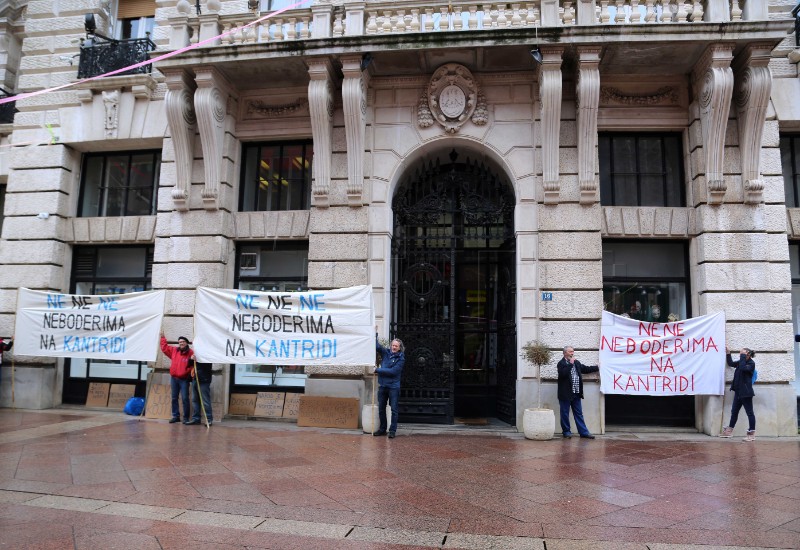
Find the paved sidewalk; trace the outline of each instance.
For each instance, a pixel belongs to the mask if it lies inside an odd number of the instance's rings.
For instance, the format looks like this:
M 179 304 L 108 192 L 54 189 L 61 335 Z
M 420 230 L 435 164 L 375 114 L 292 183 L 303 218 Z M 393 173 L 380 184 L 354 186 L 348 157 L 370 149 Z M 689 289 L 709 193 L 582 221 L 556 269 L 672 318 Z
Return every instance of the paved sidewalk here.
M 355 431 L 300 428 L 288 423 L 225 421 L 210 428 L 136 419 L 121 414 L 76 410 L 27 411 L 0 409 L 0 548 L 154 548 L 259 548 L 292 549 L 365 548 L 525 549 L 558 550 L 577 549 L 800 548 L 800 439 L 760 439 L 753 444 L 692 434 L 617 434 L 592 441 L 577 439 L 533 442 L 510 430 L 400 426 L 397 439 L 378 438 Z

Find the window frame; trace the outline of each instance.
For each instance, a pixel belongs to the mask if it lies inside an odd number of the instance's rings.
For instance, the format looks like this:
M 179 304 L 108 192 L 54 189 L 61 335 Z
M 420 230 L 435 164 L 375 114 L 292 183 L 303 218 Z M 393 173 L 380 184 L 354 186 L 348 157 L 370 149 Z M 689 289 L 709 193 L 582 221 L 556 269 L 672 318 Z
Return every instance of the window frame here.
M 79 283 L 91 283 L 91 296 L 97 293 L 97 285 L 106 282 L 121 282 L 140 283 L 144 290 L 152 290 L 152 271 L 154 256 L 154 245 L 76 245 L 72 251 L 72 264 L 70 276 L 70 293 L 75 294 Z M 128 367 L 136 366 L 136 377 L 122 377 L 92 376 L 92 360 L 86 359 L 86 376 L 72 376 L 73 358 L 66 358 L 64 364 L 63 403 L 85 404 L 89 384 L 93 382 L 134 385 L 136 396 L 145 396 L 147 374 L 152 370 L 145 361 L 126 361 Z M 133 276 L 98 277 L 97 273 L 99 253 L 101 249 L 109 249 L 144 250 L 145 256 L 144 270 L 142 274 Z M 84 266 L 90 266 L 90 274 L 86 273 Z M 80 258 L 81 253 L 85 253 L 86 257 Z M 103 364 L 111 364 L 109 360 Z
M 796 208 L 800 207 L 800 133 L 780 133 L 780 148 L 785 200 L 786 208 Z M 783 162 L 784 152 L 784 147 L 787 142 L 790 161 L 788 166 Z M 793 197 L 791 204 L 787 195 L 787 191 L 790 187 Z M 787 181 L 787 176 L 791 179 L 795 181 Z M 796 172 L 794 167 L 798 167 Z
M 155 215 L 157 210 L 158 192 L 162 159 L 162 151 L 158 149 L 146 149 L 148 150 L 121 151 L 94 153 L 87 153 L 83 154 L 80 182 L 80 190 L 78 204 L 77 217 L 117 217 Z M 130 179 L 132 167 L 132 158 L 135 156 L 152 154 L 152 181 L 150 185 L 151 193 L 149 214 L 137 213 L 128 213 L 129 195 L 132 189 L 138 189 L 130 187 Z M 106 181 L 108 158 L 127 155 L 127 167 L 125 191 L 125 198 L 123 202 L 122 213 L 115 216 L 110 216 L 106 213 L 108 209 L 108 191 L 110 187 Z M 96 158 L 102 158 L 101 180 L 98 184 L 98 212 L 90 215 L 84 212 L 87 208 L 85 204 L 87 188 L 87 176 L 89 172 L 89 162 Z
M 290 277 L 272 277 L 268 275 L 241 276 L 241 255 L 247 248 L 258 248 L 259 256 L 265 249 L 270 248 L 274 251 L 309 251 L 309 242 L 305 240 L 287 240 L 270 242 L 238 242 L 236 249 L 234 284 L 235 289 L 242 289 L 242 283 L 252 283 L 270 285 L 265 291 L 273 291 L 274 284 L 292 284 L 293 288 L 278 287 L 277 291 L 297 291 L 299 287 L 293 287 L 296 282 L 302 291 L 308 290 L 308 265 L 306 259 L 306 267 L 302 276 L 294 280 Z M 231 393 L 256 393 L 262 391 L 274 391 L 292 393 L 303 393 L 305 389 L 305 382 L 308 377 L 304 371 L 299 373 L 284 373 L 285 369 L 297 368 L 265 364 L 251 365 L 273 368 L 271 384 L 247 384 L 239 382 L 237 374 L 237 363 L 231 363 Z M 290 382 L 303 379 L 303 384 L 294 384 Z M 264 372 L 262 378 L 267 378 L 270 373 Z
M 620 207 L 664 207 L 668 208 L 685 207 L 687 198 L 683 132 L 679 131 L 599 131 L 598 136 L 598 175 L 601 206 Z M 661 138 L 661 171 L 660 175 L 662 179 L 661 204 L 642 204 L 642 177 L 659 176 L 654 172 L 643 172 L 640 168 L 640 159 L 644 156 L 639 154 L 640 138 Z M 634 158 L 636 166 L 636 172 L 614 172 L 614 156 L 613 151 L 615 138 L 633 138 L 635 147 Z M 636 204 L 617 204 L 614 181 L 616 177 L 631 176 L 636 177 Z M 677 186 L 678 204 L 669 204 L 670 188 L 667 167 L 667 157 L 666 138 L 674 139 L 677 146 L 675 152 L 677 172 L 675 185 Z M 608 172 L 609 181 L 604 183 L 604 159 L 601 153 L 602 139 L 609 139 L 609 148 L 610 154 Z M 603 199 L 605 195 L 610 195 L 610 202 L 606 203 Z
M 295 211 L 290 209 L 282 209 L 274 210 L 270 208 L 264 210 L 258 209 L 260 193 L 258 189 L 254 190 L 252 204 L 245 209 L 246 196 L 248 192 L 246 177 L 248 169 L 248 150 L 257 149 L 257 158 L 261 161 L 263 149 L 269 147 L 280 147 L 280 157 L 281 162 L 286 158 L 284 152 L 286 147 L 303 146 L 303 156 L 308 166 L 301 169 L 303 186 L 301 192 L 303 197 L 302 201 L 303 205 L 302 211 L 310 210 L 313 181 L 313 158 L 314 154 L 313 139 L 302 139 L 301 140 L 253 142 L 242 143 L 242 157 L 240 173 L 239 199 L 238 204 L 239 212 L 272 212 Z M 277 202 L 281 203 L 280 193 Z

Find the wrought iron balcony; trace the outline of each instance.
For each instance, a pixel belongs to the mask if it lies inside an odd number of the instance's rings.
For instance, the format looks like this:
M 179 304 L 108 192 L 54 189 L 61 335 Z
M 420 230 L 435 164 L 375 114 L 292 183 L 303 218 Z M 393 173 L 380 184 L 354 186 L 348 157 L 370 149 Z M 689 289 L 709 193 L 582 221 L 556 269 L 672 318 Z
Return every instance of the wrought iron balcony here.
M 14 115 L 17 111 L 14 101 L 0 104 L 0 124 L 13 123 Z M 0 100 L 14 95 L 2 88 L 0 88 Z
M 157 47 L 149 38 L 117 40 L 105 40 L 100 37 L 96 36 L 84 42 L 81 48 L 78 75 L 78 79 L 94 77 L 148 60 L 148 52 L 153 50 Z M 150 74 L 153 66 L 149 64 L 144 66 L 120 73 L 120 75 L 141 74 Z

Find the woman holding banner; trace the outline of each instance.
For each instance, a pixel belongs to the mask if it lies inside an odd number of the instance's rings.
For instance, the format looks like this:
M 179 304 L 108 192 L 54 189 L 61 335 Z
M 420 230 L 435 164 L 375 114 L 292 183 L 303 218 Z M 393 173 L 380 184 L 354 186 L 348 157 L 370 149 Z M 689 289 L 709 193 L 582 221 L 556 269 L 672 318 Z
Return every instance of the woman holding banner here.
M 740 409 L 744 407 L 749 422 L 749 426 L 744 441 L 754 441 L 756 421 L 753 409 L 753 399 L 754 395 L 753 384 L 753 375 L 755 371 L 755 364 L 753 360 L 755 352 L 748 348 L 741 348 L 739 361 L 732 361 L 730 351 L 726 348 L 726 358 L 728 366 L 735 368 L 734 377 L 729 390 L 734 392 L 734 396 L 729 424 L 721 432 L 719 437 L 726 438 L 732 437 L 733 430 L 737 421 Z

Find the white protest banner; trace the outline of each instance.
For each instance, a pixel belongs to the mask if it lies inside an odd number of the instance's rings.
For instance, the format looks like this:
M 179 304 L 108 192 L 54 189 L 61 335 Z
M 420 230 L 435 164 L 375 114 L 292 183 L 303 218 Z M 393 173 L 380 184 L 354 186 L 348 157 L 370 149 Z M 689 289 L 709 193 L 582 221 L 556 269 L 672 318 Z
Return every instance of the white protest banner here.
M 121 360 L 156 361 L 160 329 L 164 310 L 165 294 L 164 290 L 112 295 L 74 295 L 19 288 L 15 329 L 15 352 L 20 355 Z
M 198 287 L 196 295 L 194 352 L 202 362 L 283 365 L 366 365 L 374 361 L 375 349 L 374 316 L 371 286 L 358 286 L 324 291 L 291 292 L 264 292 Z
M 719 313 L 670 323 L 656 323 L 640 321 L 602 311 L 600 356 L 601 392 L 611 394 L 666 396 L 685 395 L 720 395 L 724 394 L 725 344 L 725 318 L 723 313 Z

